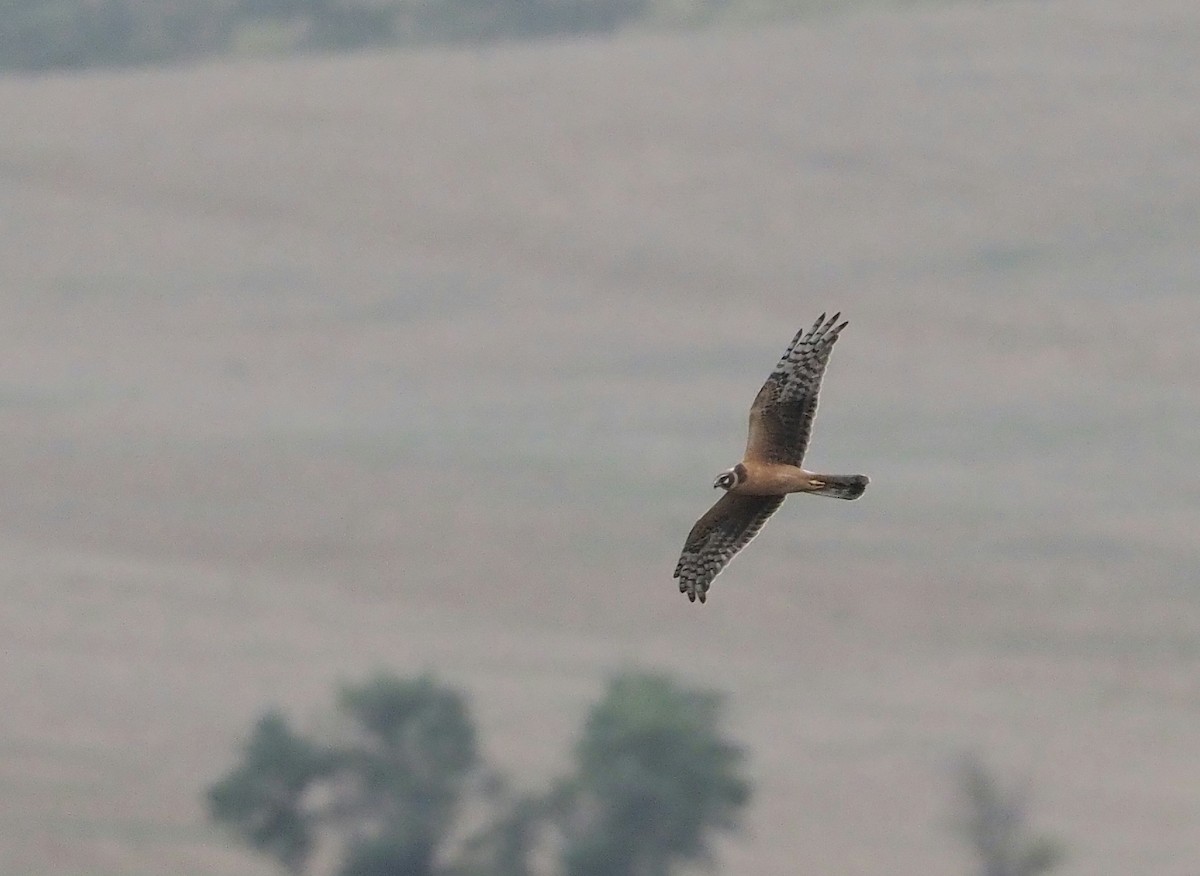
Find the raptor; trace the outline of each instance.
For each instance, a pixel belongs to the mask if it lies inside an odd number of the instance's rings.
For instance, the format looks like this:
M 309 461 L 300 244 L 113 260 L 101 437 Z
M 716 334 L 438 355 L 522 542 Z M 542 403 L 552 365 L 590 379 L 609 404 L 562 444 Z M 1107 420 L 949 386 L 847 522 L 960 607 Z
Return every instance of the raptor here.
M 750 412 L 748 441 L 742 461 L 718 475 L 712 486 L 726 492 L 692 527 L 673 575 L 690 600 L 704 603 L 711 583 L 734 556 L 755 538 L 789 493 L 806 493 L 850 500 L 862 496 L 870 480 L 864 475 L 815 474 L 801 467 L 817 408 L 819 388 L 833 346 L 846 324 L 837 313 L 827 319 L 824 313 L 808 330 L 800 329 L 753 401 Z

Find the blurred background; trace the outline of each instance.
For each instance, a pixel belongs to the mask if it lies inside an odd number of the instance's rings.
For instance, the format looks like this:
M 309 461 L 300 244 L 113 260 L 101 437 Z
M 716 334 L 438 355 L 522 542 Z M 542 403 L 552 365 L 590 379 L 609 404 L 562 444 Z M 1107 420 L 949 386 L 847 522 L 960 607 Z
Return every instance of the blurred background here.
M 269 708 L 320 737 L 342 686 L 382 673 L 434 676 L 468 702 L 482 757 L 520 787 L 541 788 L 576 763 L 581 729 L 615 673 L 650 671 L 723 696 L 722 734 L 745 752 L 743 830 L 713 834 L 716 873 L 955 876 L 981 870 L 961 832 L 960 762 L 973 755 L 1028 797 L 1032 822 L 1061 845 L 1063 876 L 1192 875 L 1200 865 L 1200 474 L 1200 115 L 1200 7 L 1193 0 L 811 3 L 782 0 L 377 1 L 7 2 L 0 51 L 0 632 L 0 870 L 26 874 L 268 874 L 279 868 L 212 820 L 207 797 Z M 714 584 L 707 606 L 689 605 L 670 576 L 687 530 L 713 499 L 712 478 L 741 457 L 749 402 L 796 329 L 835 309 L 849 319 L 826 376 L 808 466 L 872 476 L 859 502 L 793 498 Z

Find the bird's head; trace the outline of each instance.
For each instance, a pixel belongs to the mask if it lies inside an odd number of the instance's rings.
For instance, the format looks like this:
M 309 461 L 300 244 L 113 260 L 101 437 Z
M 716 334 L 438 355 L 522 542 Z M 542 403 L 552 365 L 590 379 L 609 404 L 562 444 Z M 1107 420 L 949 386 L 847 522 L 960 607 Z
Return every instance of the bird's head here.
M 714 489 L 720 488 L 728 491 L 745 481 L 747 474 L 745 467 L 741 462 L 734 467 L 723 472 L 718 475 L 713 484 Z

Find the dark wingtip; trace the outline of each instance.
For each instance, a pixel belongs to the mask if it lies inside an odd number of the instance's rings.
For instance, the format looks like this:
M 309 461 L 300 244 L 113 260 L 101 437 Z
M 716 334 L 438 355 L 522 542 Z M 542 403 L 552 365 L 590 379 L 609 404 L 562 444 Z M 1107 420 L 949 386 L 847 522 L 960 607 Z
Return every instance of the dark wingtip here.
M 837 335 L 850 323 L 847 319 L 838 324 L 838 320 L 840 319 L 842 314 L 838 311 L 832 315 L 824 325 L 825 331 L 833 336 L 832 340 L 836 340 Z

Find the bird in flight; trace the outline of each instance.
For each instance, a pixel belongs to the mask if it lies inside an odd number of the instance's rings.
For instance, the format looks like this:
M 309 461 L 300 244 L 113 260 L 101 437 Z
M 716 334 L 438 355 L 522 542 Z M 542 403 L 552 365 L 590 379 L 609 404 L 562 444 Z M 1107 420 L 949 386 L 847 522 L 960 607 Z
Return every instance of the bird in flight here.
M 800 467 L 816 412 L 820 385 L 834 343 L 848 322 L 838 323 L 840 312 L 827 319 L 824 313 L 808 330 L 800 329 L 754 400 L 749 417 L 749 436 L 743 460 L 717 477 L 713 486 L 726 492 L 692 527 L 673 575 L 690 601 L 704 603 L 712 581 L 736 554 L 755 538 L 769 517 L 779 508 L 788 493 L 808 493 L 850 500 L 861 497 L 870 480 L 864 475 L 832 475 L 811 473 Z

